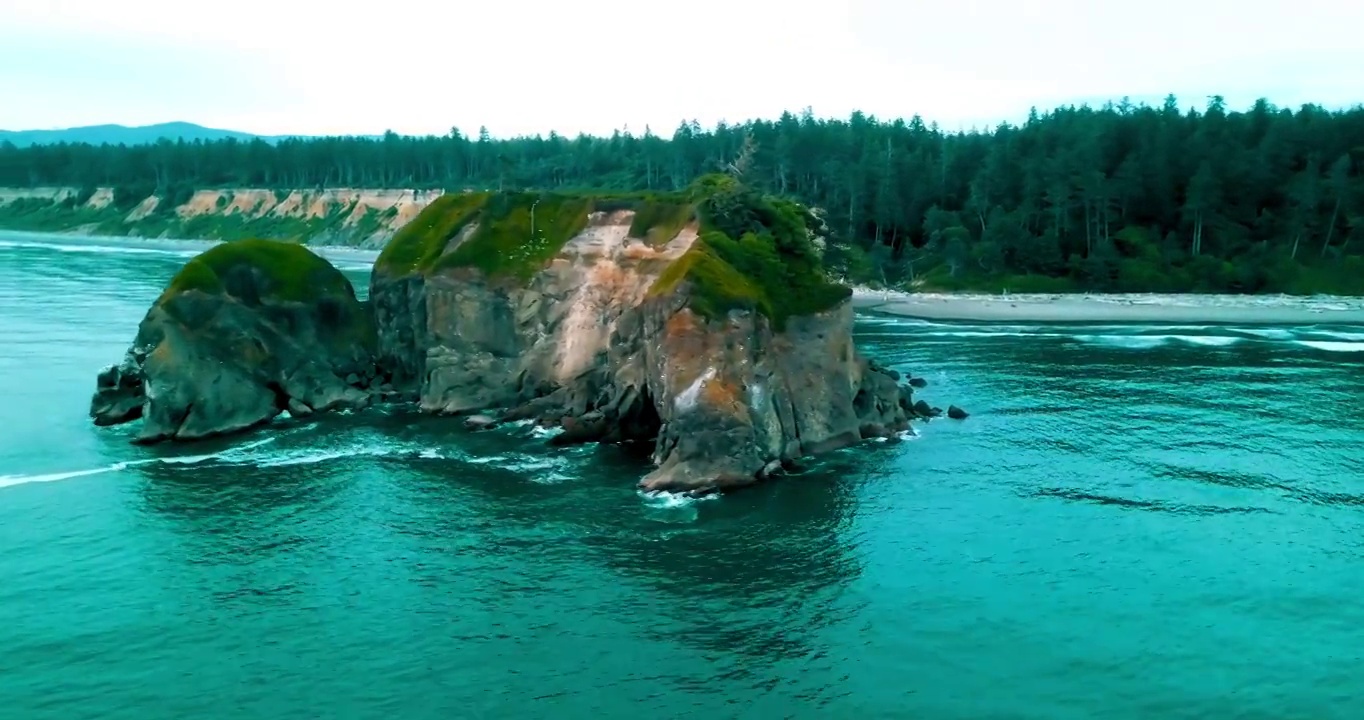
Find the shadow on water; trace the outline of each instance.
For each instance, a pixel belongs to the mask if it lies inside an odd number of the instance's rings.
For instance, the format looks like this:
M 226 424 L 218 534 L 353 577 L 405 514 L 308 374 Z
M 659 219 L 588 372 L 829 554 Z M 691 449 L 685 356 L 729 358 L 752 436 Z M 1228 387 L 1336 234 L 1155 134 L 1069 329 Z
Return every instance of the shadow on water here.
M 660 530 L 638 528 L 588 539 L 607 566 L 622 577 L 643 582 L 659 594 L 660 604 L 651 610 L 674 622 L 657 633 L 713 653 L 727 653 L 771 662 L 815 655 L 819 631 L 843 618 L 834 608 L 840 588 L 860 572 L 846 532 L 853 502 L 850 491 L 832 472 L 820 470 L 747 489 L 702 504 L 696 524 Z
M 246 444 L 273 437 L 273 441 L 231 461 L 216 459 L 193 465 L 153 463 L 141 467 L 140 503 L 187 545 L 186 557 L 228 565 L 267 561 L 305 569 L 333 555 L 349 558 L 348 574 L 415 586 L 490 610 L 548 592 L 547 602 L 583 603 L 590 594 L 570 589 L 598 586 L 621 607 L 562 608 L 558 611 L 634 616 L 631 632 L 693 648 L 720 663 L 735 677 L 761 673 L 762 664 L 823 655 L 820 633 L 853 611 L 837 602 L 846 585 L 861 572 L 848 531 L 854 509 L 853 489 L 839 477 L 857 457 L 823 462 L 806 473 L 701 502 L 640 495 L 634 485 L 649 469 L 647 449 L 606 446 L 550 448 L 544 436 L 527 426 L 473 434 L 458 421 L 397 411 L 315 421 L 305 426 L 270 428 L 251 435 Z M 386 557 L 382 571 L 355 566 L 362 558 Z M 306 463 L 305 449 L 328 459 Z

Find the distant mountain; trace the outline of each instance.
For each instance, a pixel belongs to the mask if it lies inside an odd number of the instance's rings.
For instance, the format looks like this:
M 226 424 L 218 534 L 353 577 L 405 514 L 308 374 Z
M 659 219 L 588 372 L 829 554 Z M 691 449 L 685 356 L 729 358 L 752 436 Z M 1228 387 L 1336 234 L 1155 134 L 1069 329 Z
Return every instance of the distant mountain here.
M 54 144 L 59 142 L 101 144 L 123 144 L 130 145 L 155 143 L 162 138 L 191 141 L 198 139 L 208 141 L 230 138 L 248 140 L 258 137 L 273 142 L 276 138 L 229 130 L 210 128 L 187 122 L 170 122 L 152 125 L 133 127 L 111 124 L 64 129 L 13 131 L 0 130 L 0 143 L 8 141 L 20 147 L 38 144 Z

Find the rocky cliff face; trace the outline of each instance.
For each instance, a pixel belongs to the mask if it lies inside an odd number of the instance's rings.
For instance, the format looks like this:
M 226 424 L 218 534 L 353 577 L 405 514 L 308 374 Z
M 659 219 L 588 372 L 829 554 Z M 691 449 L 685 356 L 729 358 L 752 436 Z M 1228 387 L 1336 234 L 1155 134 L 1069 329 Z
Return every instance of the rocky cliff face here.
M 358 302 L 341 274 L 301 246 L 259 241 L 225 243 L 191 261 L 149 311 L 124 362 L 101 373 L 90 413 L 100 425 L 144 417 L 143 440 L 194 438 L 251 427 L 287 409 L 295 414 L 368 404 L 376 389 L 390 389 L 432 413 L 482 415 L 479 425 L 530 419 L 562 428 L 554 443 L 644 441 L 653 443 L 656 469 L 640 482 L 645 489 L 694 492 L 744 485 L 780 472 L 797 459 L 907 430 L 911 396 L 894 375 L 860 358 L 851 336 L 853 317 L 848 290 L 827 280 L 819 264 L 818 220 L 797 205 L 751 192 L 729 178 L 708 178 L 686 193 L 657 197 L 611 197 L 516 193 L 474 193 L 443 196 L 394 237 L 375 264 L 368 307 Z
M 89 413 L 98 425 L 112 425 L 143 418 L 139 441 L 195 439 L 241 430 L 268 420 L 287 409 L 296 415 L 368 404 L 371 394 L 363 386 L 376 380 L 373 321 L 368 308 L 356 300 L 352 286 L 338 270 L 300 246 L 266 241 L 240 241 L 217 246 L 190 261 L 146 314 L 133 343 L 121 363 L 101 371 Z
M 708 225 L 724 223 L 701 199 L 694 215 L 683 201 L 671 213 L 652 208 L 586 210 L 580 227 L 570 215 L 542 214 L 540 244 L 545 260 L 525 269 L 481 262 L 492 224 L 518 225 L 516 209 L 490 209 L 485 198 L 470 196 L 460 205 L 438 206 L 395 239 L 376 266 L 370 293 L 377 319 L 380 364 L 430 413 L 465 414 L 499 410 L 498 420 L 533 418 L 565 428 L 557 442 L 652 440 L 657 468 L 640 483 L 647 489 L 692 492 L 746 484 L 780 471 L 784 463 L 908 429 L 909 391 L 858 355 L 851 339 L 853 313 L 845 291 L 799 274 L 812 258 L 781 259 L 779 238 L 763 240 L 750 230 L 740 243 Z M 745 265 L 744 257 L 776 254 L 768 266 Z M 785 290 L 806 291 L 807 297 L 773 296 Z M 809 311 L 795 314 L 775 308 L 778 303 Z

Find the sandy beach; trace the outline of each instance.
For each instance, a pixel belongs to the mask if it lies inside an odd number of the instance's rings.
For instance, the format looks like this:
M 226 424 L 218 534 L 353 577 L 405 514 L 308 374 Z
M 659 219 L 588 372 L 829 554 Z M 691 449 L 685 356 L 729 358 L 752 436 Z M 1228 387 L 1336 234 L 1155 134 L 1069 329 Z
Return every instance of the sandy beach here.
M 1103 323 L 1108 322 L 1278 325 L 1285 324 L 1364 324 L 1364 298 L 1316 296 L 1312 297 L 1232 295 L 1062 294 L 1008 295 L 909 293 L 858 288 L 853 295 L 854 306 L 860 310 L 928 320 L 989 322 L 1054 322 Z

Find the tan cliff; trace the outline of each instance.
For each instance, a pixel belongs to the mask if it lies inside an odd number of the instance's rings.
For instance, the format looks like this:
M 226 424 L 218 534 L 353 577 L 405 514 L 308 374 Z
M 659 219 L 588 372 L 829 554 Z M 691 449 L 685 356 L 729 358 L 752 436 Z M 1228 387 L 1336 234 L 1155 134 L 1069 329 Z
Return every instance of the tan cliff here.
M 292 240 L 315 244 L 336 244 L 379 249 L 395 232 L 416 217 L 430 202 L 444 194 L 442 190 L 329 188 L 320 190 L 206 189 L 195 191 L 179 204 L 168 205 L 167 197 L 155 194 L 140 199 L 119 198 L 114 188 L 104 187 L 84 191 L 69 187 L 43 188 L 0 188 L 0 227 L 19 229 L 53 229 L 66 232 L 201 239 L 235 239 L 246 237 Z M 41 227 L 26 227 L 22 221 L 36 217 L 43 219 Z

